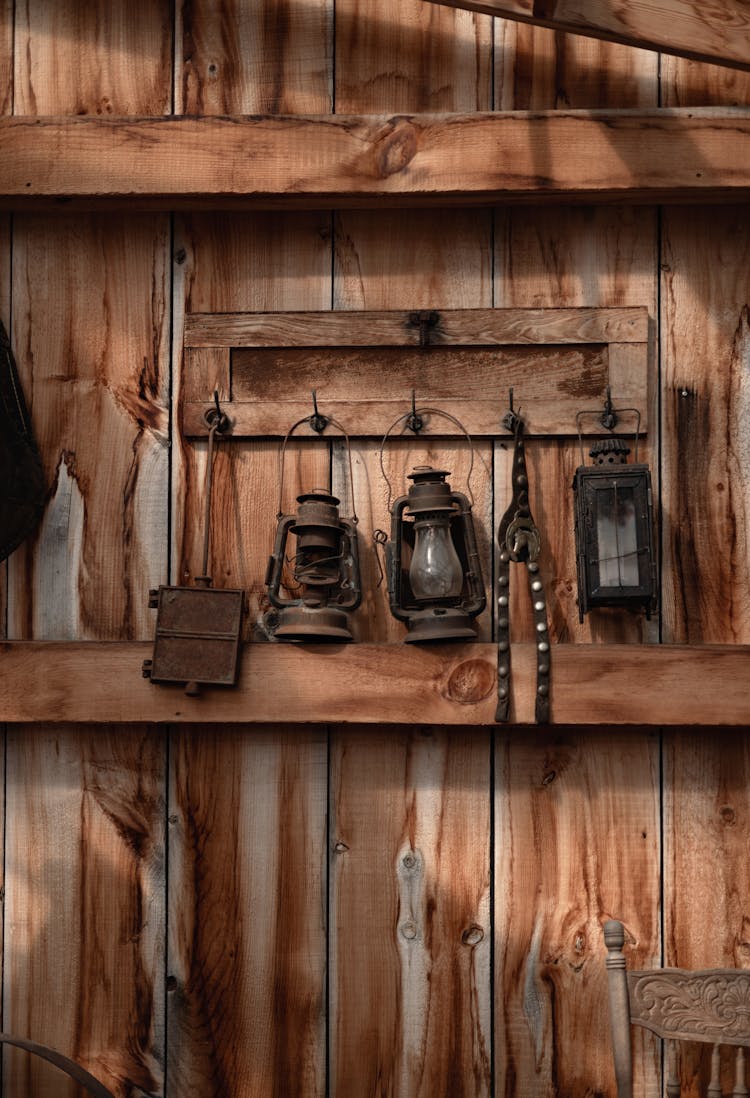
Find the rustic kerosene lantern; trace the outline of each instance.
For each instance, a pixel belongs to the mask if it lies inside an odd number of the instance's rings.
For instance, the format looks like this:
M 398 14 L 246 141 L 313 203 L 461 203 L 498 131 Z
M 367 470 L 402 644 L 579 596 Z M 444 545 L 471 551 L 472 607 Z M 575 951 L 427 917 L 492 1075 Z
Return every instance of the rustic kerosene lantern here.
M 470 501 L 465 494 L 453 491 L 447 480 L 448 471 L 418 465 L 408 477 L 412 484 L 407 493 L 396 499 L 391 508 L 391 536 L 386 548 L 390 608 L 394 617 L 408 624 L 407 643 L 477 639 L 472 620 L 484 610 L 486 601 Z M 437 409 L 422 408 L 419 412 L 444 415 L 464 430 L 455 418 Z M 383 441 L 383 447 L 395 425 L 415 414 L 413 410 L 395 421 Z M 381 446 L 381 467 L 390 491 L 390 483 L 384 471 Z M 468 437 L 473 467 L 473 448 Z
M 613 436 L 595 442 L 589 452 L 595 464 L 584 468 L 583 447 L 580 434 L 580 417 L 596 413 L 580 412 L 578 417 L 581 466 L 576 470 L 573 486 L 575 501 L 575 529 L 577 560 L 579 621 L 591 610 L 601 607 L 622 607 L 633 610 L 644 609 L 648 618 L 656 606 L 657 584 L 653 542 L 652 493 L 650 470 L 647 465 L 637 463 L 640 416 L 636 409 L 621 409 L 619 413 L 634 412 L 638 418 L 634 464 L 628 465 L 627 458 L 630 448 L 621 437 Z M 602 425 L 610 429 L 616 425 L 617 415 L 608 398 Z
M 152 659 L 144 661 L 142 673 L 154 683 L 186 683 L 185 692 L 191 695 L 197 694 L 201 685 L 233 685 L 237 676 L 245 593 L 240 589 L 211 588 L 212 579 L 208 571 L 214 440 L 228 429 L 228 418 L 221 412 L 216 394 L 216 407 L 207 413 L 205 419 L 209 428 L 206 477 L 202 574 L 195 577 L 195 586 L 162 586 L 150 592 L 150 607 L 157 610 L 156 632 Z
M 273 554 L 270 558 L 266 578 L 267 593 L 272 604 L 278 611 L 278 624 L 272 629 L 276 639 L 280 641 L 333 642 L 339 643 L 353 641 L 348 615 L 361 604 L 361 587 L 353 490 L 351 453 L 348 436 L 342 426 L 331 418 L 321 416 L 316 410 L 315 414 L 294 424 L 285 436 L 280 457 L 280 488 L 278 522 Z M 314 489 L 297 497 L 297 514 L 283 514 L 282 509 L 285 451 L 290 435 L 303 423 L 309 423 L 319 434 L 330 423 L 339 429 L 345 437 L 349 455 L 349 471 L 352 488 L 352 519 L 342 518 L 339 513 L 339 499 L 324 489 Z M 282 595 L 282 589 L 292 587 L 283 580 L 284 565 L 287 561 L 287 542 L 290 534 L 296 538 L 296 551 L 291 561 L 294 587 L 300 593 L 295 597 Z

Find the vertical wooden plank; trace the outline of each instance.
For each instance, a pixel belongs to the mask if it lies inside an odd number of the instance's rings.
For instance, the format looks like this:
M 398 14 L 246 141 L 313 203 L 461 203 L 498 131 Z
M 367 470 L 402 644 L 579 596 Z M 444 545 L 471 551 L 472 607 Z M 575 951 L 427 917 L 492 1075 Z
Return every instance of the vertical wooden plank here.
M 13 0 L 3 0 L 0 4 L 0 114 L 12 114 L 13 82 Z M 11 314 L 11 255 L 12 219 L 10 215 L 5 214 L 0 217 L 0 316 L 8 332 L 12 335 Z M 0 636 L 7 636 L 7 562 L 0 562 Z
M 165 216 L 119 218 L 61 215 L 15 217 L 13 247 L 13 340 L 49 482 L 50 500 L 39 531 L 14 555 L 9 572 L 9 632 L 14 637 L 114 639 L 148 637 L 154 626 L 146 607 L 149 587 L 167 578 L 169 329 L 166 257 L 169 227 Z M 162 1093 L 164 1044 L 163 978 L 165 745 L 162 735 L 146 730 L 69 728 L 15 732 L 8 745 L 7 787 L 12 806 L 7 836 L 6 955 L 3 984 L 5 1029 L 50 1044 L 84 1063 L 117 1094 Z M 15 113 L 160 113 L 170 109 L 171 5 L 54 4 L 28 0 L 15 6 Z M 14 1051 L 4 1059 L 3 1092 L 9 1098 L 79 1096 L 56 1071 Z
M 327 735 L 307 728 L 204 729 L 199 726 L 174 732 L 171 774 L 170 920 L 168 964 L 169 1096 L 205 1098 L 241 1093 L 249 1098 L 318 1098 L 325 1092 L 325 1043 Z M 175 105 L 178 112 L 326 111 L 330 109 L 331 18 L 328 0 L 305 5 L 245 0 L 218 5 L 206 0 L 179 3 Z M 177 219 L 175 249 L 175 356 L 179 360 L 184 313 L 194 311 L 330 308 L 330 215 L 323 213 L 245 215 L 195 215 Z M 274 536 L 278 501 L 278 445 L 261 442 L 227 442 L 215 456 L 211 565 L 217 584 L 245 587 L 249 598 L 248 635 L 263 641 L 264 573 Z M 174 394 L 173 485 L 176 577 L 186 583 L 199 565 L 205 446 L 182 440 L 179 422 L 180 385 L 192 383 L 179 370 Z M 295 493 L 330 481 L 330 451 L 325 443 L 292 445 L 286 472 L 286 509 L 293 507 Z
M 8 809 L 5 1013 L 7 1030 L 61 1050 L 88 1069 L 117 1095 L 162 1093 L 163 1059 L 163 970 L 164 754 L 163 734 L 149 728 L 120 726 L 116 730 L 78 731 L 74 727 L 51 730 L 22 728 L 10 731 L 8 741 L 7 800 Z M 17 1098 L 79 1098 L 80 1089 L 47 1064 L 15 1051 L 4 1059 L 4 1094 Z
M 448 732 L 425 728 L 392 730 L 369 728 L 347 738 L 336 735 L 331 779 L 336 812 L 331 839 L 333 860 L 331 980 L 332 1009 L 333 1095 L 481 1096 L 489 1093 L 490 1033 L 487 982 L 490 937 L 487 792 L 489 747 L 485 731 Z
M 746 376 L 750 343 L 748 335 L 748 231 L 741 210 L 665 210 L 662 225 L 663 430 L 664 536 L 664 638 L 671 641 L 741 643 L 750 635 L 746 552 L 749 498 L 746 472 Z M 748 810 L 748 733 L 674 731 L 665 736 L 664 767 L 665 963 L 687 967 L 750 966 L 750 890 L 744 839 Z M 667 106 L 744 105 L 750 101 L 750 78 L 747 74 L 666 56 L 662 60 L 662 96 Z M 695 1054 L 682 1058 L 682 1084 L 686 1093 L 696 1094 L 706 1073 L 708 1057 Z M 732 1079 L 727 1072 L 723 1081 L 728 1092 Z
M 623 920 L 632 943 L 628 958 L 638 968 L 659 962 L 659 742 L 654 733 L 619 733 L 616 751 L 607 732 L 588 731 L 585 737 L 560 729 L 554 737 L 530 738 L 527 733 L 511 733 L 497 743 L 496 875 L 497 919 L 496 953 L 499 981 L 496 1003 L 497 1094 L 581 1098 L 585 1095 L 615 1093 L 615 1083 L 608 1033 L 602 923 L 615 915 Z M 635 1035 L 636 1095 L 658 1096 L 658 1045 L 652 1038 Z
M 647 964 L 659 958 L 659 790 L 658 745 L 645 731 L 623 737 L 570 731 L 527 738 L 498 736 L 496 752 L 495 970 L 497 1011 L 495 1030 L 496 1096 L 542 1098 L 614 1092 L 609 1048 L 602 922 L 613 914 L 622 919 L 637 942 L 636 955 Z M 619 208 L 533 209 L 496 211 L 495 305 L 502 306 L 584 306 L 646 305 L 656 325 L 656 211 Z M 644 52 L 561 34 L 497 23 L 496 104 L 507 109 L 656 106 L 656 58 Z M 580 456 L 575 441 L 533 443 L 527 450 L 533 511 L 542 532 L 542 575 L 549 594 L 550 634 L 556 643 L 656 639 L 656 622 L 649 627 L 642 617 L 600 611 L 578 624 L 571 483 Z M 659 1068 L 652 1038 L 636 1035 L 637 1095 L 659 1094 Z M 520 577 L 511 577 L 513 639 L 531 639 L 534 624 Z M 496 513 L 501 515 L 510 497 L 511 446 L 500 442 L 495 453 Z M 656 424 L 656 354 L 652 354 L 652 424 Z M 652 457 L 657 454 L 654 430 L 649 437 Z M 554 717 L 554 649 L 551 702 Z M 523 392 L 514 397 L 523 408 Z
M 421 1096 L 440 1094 L 481 1096 L 490 1094 L 489 753 L 487 732 L 447 736 L 429 729 L 339 731 L 332 738 L 331 989 L 331 1094 L 339 1098 L 354 1094 Z M 340 111 L 471 110 L 490 107 L 490 21 L 484 17 L 412 2 L 348 0 L 336 6 L 336 109 Z M 335 306 L 341 308 L 416 308 L 473 307 L 491 304 L 491 220 L 487 211 L 346 212 L 337 215 L 335 226 Z M 354 455 L 362 542 L 369 547 L 373 527 L 388 528 L 387 489 L 380 474 L 377 443 L 357 443 Z M 461 489 L 467 454 L 460 444 L 396 442 L 385 455 L 397 495 L 403 493 L 412 457 L 418 453 L 452 472 L 451 483 Z M 384 587 L 374 591 L 375 570 L 366 565 L 366 607 L 360 623 L 362 639 L 399 639 L 404 631 L 389 615 Z M 486 565 L 491 559 L 491 475 L 488 447 L 479 446 L 473 481 L 476 515 Z M 492 622 L 489 610 L 480 621 L 485 632 Z
M 249 1098 L 293 1098 L 325 1093 L 324 1029 L 326 788 L 327 737 L 325 730 L 230 727 L 204 734 L 198 727 L 173 739 L 170 832 L 171 917 L 169 971 L 169 1093 L 175 1095 L 245 1095 Z

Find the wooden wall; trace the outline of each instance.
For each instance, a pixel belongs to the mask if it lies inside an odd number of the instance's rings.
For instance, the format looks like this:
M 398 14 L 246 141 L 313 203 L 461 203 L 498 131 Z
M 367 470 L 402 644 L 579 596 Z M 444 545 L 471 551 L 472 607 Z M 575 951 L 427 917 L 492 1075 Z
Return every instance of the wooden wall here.
M 83 1062 L 122 1098 L 582 1098 L 615 1094 L 607 1036 L 601 922 L 616 915 L 626 922 L 635 964 L 750 965 L 750 737 L 717 729 L 611 731 L 338 727 L 55 727 L 9 728 L 5 740 L 3 1028 L 52 1045 Z M 645 304 L 653 331 L 651 460 L 660 480 L 663 608 L 657 623 L 601 613 L 577 624 L 570 483 L 577 456 L 570 445 L 552 441 L 529 448 L 535 512 L 543 528 L 554 641 L 750 642 L 748 367 L 750 363 L 750 227 L 744 208 L 616 208 L 163 215 L 27 214 L 0 219 L 0 312 L 10 331 L 49 477 L 50 499 L 39 533 L 11 557 L 0 583 L 0 606 L 9 638 L 146 639 L 153 633 L 148 588 L 196 573 L 205 449 L 180 437 L 182 324 L 187 311 Z M 0 105 L 16 115 L 411 111 L 749 103 L 750 79 L 743 74 L 404 0 L 61 0 L 0 0 Z M 219 450 L 215 471 L 214 576 L 250 591 L 251 625 L 265 605 L 262 582 L 276 515 L 275 445 L 246 441 Z M 507 504 L 510 454 L 505 444 L 483 444 L 473 479 L 484 564 L 491 575 L 493 523 Z M 75 1098 L 54 1070 L 14 1052 L 3 1060 L 2 1098 Z M 386 497 L 373 444 L 354 448 L 357 503 L 364 543 L 386 517 Z M 341 448 L 299 446 L 293 450 L 288 492 L 325 482 L 346 489 Z M 357 622 L 361 641 L 399 638 L 367 552 L 367 599 Z M 424 454 L 464 476 L 467 457 L 456 444 L 395 445 L 388 461 L 395 479 Z M 653 1040 L 638 1041 L 637 1095 L 660 1095 L 660 1060 Z M 520 640 L 529 634 L 522 600 L 513 610 Z M 693 1096 L 702 1069 L 689 1065 Z

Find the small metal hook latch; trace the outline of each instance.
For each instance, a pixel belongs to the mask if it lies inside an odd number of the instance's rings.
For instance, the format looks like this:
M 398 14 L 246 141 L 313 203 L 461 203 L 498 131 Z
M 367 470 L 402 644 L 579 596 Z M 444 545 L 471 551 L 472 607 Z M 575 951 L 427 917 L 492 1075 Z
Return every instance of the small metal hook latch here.
M 312 390 L 313 413 L 309 418 L 309 424 L 312 430 L 321 435 L 328 425 L 329 419 L 319 412 L 317 402 L 317 395 L 316 390 Z
M 422 416 L 418 414 L 416 407 L 415 396 L 415 390 L 412 388 L 412 403 L 411 412 L 406 419 L 405 424 L 408 429 L 417 434 L 424 428 L 424 422 Z
M 420 347 L 424 348 L 428 346 L 430 341 L 430 330 L 436 326 L 440 318 L 438 312 L 427 310 L 422 310 L 410 314 L 409 320 L 412 326 L 419 327 L 420 339 Z

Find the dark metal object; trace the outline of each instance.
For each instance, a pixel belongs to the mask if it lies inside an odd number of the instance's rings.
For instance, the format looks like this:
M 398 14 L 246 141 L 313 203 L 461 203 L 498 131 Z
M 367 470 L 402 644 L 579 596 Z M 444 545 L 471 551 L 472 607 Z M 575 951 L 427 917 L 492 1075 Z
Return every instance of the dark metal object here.
M 411 313 L 409 319 L 412 326 L 419 327 L 420 333 L 420 346 L 424 348 L 429 345 L 431 336 L 430 335 L 432 329 L 436 327 L 440 320 L 440 316 L 438 312 L 427 310 L 419 310 L 421 311 Z
M 512 476 L 513 498 L 500 523 L 498 532 L 499 560 L 497 581 L 498 615 L 497 627 L 498 637 L 497 698 L 496 722 L 509 721 L 511 660 L 510 633 L 510 562 L 526 564 L 531 601 L 534 614 L 537 666 L 535 717 L 537 723 L 548 723 L 550 715 L 550 696 L 551 651 L 548 628 L 546 603 L 538 562 L 541 545 L 540 533 L 531 515 L 528 492 L 528 483 L 523 436 L 523 423 L 518 412 L 513 411 L 513 392 L 511 388 L 510 395 L 510 408 L 503 420 L 503 425 L 514 433 L 515 444 Z
M 270 630 L 277 640 L 340 643 L 353 641 L 348 615 L 360 605 L 362 597 L 353 488 L 351 449 L 346 430 L 332 418 L 320 416 L 314 394 L 314 414 L 295 423 L 286 434 L 280 454 L 280 491 L 275 544 L 268 565 L 265 582 L 269 599 L 278 612 Z M 301 423 L 307 423 L 317 432 L 316 419 L 323 422 L 322 431 L 329 423 L 338 428 L 346 439 L 352 495 L 352 519 L 342 518 L 339 513 L 340 500 L 324 489 L 314 489 L 297 497 L 298 509 L 296 514 L 282 513 L 285 450 L 290 436 Z M 293 558 L 293 579 L 300 594 L 295 597 L 282 596 L 284 564 L 287 560 L 287 544 L 290 533 L 297 539 L 297 550 Z
M 8 336 L 0 322 L 0 560 L 5 559 L 34 531 L 42 516 L 46 495 L 42 462 L 32 435 L 30 422 Z
M 586 468 L 583 464 L 583 449 L 581 443 L 581 464 L 576 471 L 573 486 L 575 502 L 575 531 L 577 564 L 579 621 L 592 609 L 610 606 L 645 611 L 647 618 L 656 609 L 657 577 L 654 550 L 651 477 L 649 466 L 637 463 L 638 430 L 636 436 L 636 463 L 627 466 L 628 444 L 622 439 L 614 436 L 595 442 L 590 451 L 595 464 Z M 636 409 L 621 409 L 619 413 L 632 412 L 638 414 Z M 578 413 L 580 439 L 580 418 L 590 412 Z
M 408 478 L 413 481 L 412 488 L 394 502 L 391 512 L 391 538 L 386 550 L 390 608 L 394 617 L 407 623 L 408 631 L 405 641 L 409 643 L 455 640 L 476 640 L 476 631 L 471 621 L 485 609 L 486 601 L 470 503 L 466 496 L 452 490 L 446 479 L 448 472 L 425 466 L 415 468 Z M 423 536 L 441 540 L 448 553 L 455 554 L 459 593 L 444 596 L 419 594 L 414 589 L 417 583 L 413 562 L 418 549 L 418 539 Z
M 230 426 L 221 410 L 215 393 L 216 407 L 205 414 L 209 429 L 205 497 L 202 573 L 195 577 L 195 587 L 163 586 L 150 592 L 149 606 L 157 610 L 157 618 L 153 658 L 143 662 L 143 674 L 154 683 L 185 683 L 185 693 L 197 695 L 201 685 L 234 685 L 237 676 L 245 592 L 240 589 L 212 589 L 212 577 L 208 573 L 214 439 Z
M 26 1051 L 48 1062 L 66 1074 L 95 1098 L 114 1098 L 112 1092 L 108 1089 L 86 1070 L 72 1060 L 55 1050 L 48 1047 L 26 1039 L 7 1034 L 0 1033 L 0 1044 L 6 1044 Z

